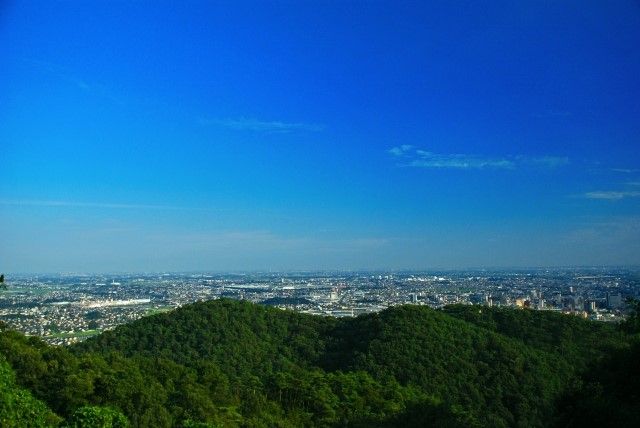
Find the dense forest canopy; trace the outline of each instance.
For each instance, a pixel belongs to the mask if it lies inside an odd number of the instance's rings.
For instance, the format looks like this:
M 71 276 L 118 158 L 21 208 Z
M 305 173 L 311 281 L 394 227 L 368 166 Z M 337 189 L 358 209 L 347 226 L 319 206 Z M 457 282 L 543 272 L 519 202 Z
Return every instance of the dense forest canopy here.
M 503 427 L 579 426 L 596 419 L 604 426 L 630 426 L 640 417 L 638 389 L 640 350 L 636 328 L 594 322 L 550 312 L 451 305 L 440 311 L 421 306 L 401 306 L 351 319 L 314 316 L 226 299 L 188 305 L 172 312 L 146 317 L 68 348 L 48 346 L 38 339 L 3 328 L 0 334 L 0 411 L 2 421 L 11 420 L 14 426 L 65 426 L 202 427 L 225 426 L 270 427 L 392 426 Z

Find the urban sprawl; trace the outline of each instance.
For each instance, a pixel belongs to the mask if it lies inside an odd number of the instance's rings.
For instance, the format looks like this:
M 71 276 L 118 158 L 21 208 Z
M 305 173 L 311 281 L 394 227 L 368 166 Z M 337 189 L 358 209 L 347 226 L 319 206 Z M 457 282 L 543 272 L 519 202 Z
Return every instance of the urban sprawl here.
M 7 275 L 7 288 L 0 291 L 0 319 L 10 327 L 31 335 L 41 336 L 48 343 L 58 345 L 70 344 L 141 317 L 173 309 L 192 302 L 222 298 L 239 299 L 307 313 L 343 317 L 380 311 L 390 306 L 404 304 L 426 305 L 435 308 L 453 304 L 467 304 L 555 311 L 600 321 L 616 322 L 624 318 L 627 308 L 627 298 L 640 298 L 640 271 L 633 270 L 575 269 L 551 270 L 537 269 L 510 271 L 486 270 L 474 271 L 410 272 L 256 273 L 230 274 L 183 273 L 86 275 L 75 274 L 57 275 Z

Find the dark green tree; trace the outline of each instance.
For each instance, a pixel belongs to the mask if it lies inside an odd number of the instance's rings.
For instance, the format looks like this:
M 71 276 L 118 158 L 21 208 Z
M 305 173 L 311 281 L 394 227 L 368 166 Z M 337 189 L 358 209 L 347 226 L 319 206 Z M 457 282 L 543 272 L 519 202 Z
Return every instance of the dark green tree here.
M 628 333 L 640 333 L 640 300 L 629 298 L 627 300 L 627 304 L 630 310 L 630 312 L 626 320 L 623 322 L 621 324 L 622 329 Z

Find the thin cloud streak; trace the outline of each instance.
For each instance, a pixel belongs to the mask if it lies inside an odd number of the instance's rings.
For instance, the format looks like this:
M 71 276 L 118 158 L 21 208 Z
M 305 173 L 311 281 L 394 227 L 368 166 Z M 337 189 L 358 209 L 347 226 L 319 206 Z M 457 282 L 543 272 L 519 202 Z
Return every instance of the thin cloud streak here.
M 401 146 L 394 147 L 388 150 L 389 153 L 395 156 L 404 156 L 408 154 L 414 147 L 411 145 L 399 145 Z
M 109 203 L 99 202 L 86 202 L 64 201 L 36 200 L 0 200 L 0 205 L 8 206 L 37 207 L 58 207 L 81 208 L 94 208 L 117 209 L 140 209 L 163 210 L 206 210 L 206 208 L 187 207 L 166 205 L 134 204 Z
M 422 150 L 416 150 L 417 157 L 411 161 L 408 165 L 413 167 L 430 168 L 445 168 L 468 169 L 499 168 L 497 169 L 513 169 L 515 166 L 514 162 L 506 159 L 493 158 L 485 158 L 462 154 L 438 154 Z
M 570 160 L 566 157 L 547 156 L 539 157 L 528 157 L 524 156 L 504 157 L 493 158 L 467 154 L 448 154 L 436 153 L 426 150 L 418 149 L 411 145 L 402 145 L 389 148 L 388 153 L 398 160 L 400 166 L 404 166 L 435 169 L 513 169 L 524 166 L 551 169 L 568 164 Z
M 548 156 L 544 156 L 540 157 L 535 157 L 531 158 L 523 157 L 518 157 L 522 162 L 530 165 L 535 166 L 550 168 L 554 168 L 566 165 L 569 163 L 568 157 Z
M 583 197 L 588 199 L 611 200 L 609 201 L 619 200 L 627 198 L 631 198 L 640 197 L 640 191 L 592 191 L 584 194 Z
M 246 118 L 231 118 L 221 119 L 200 119 L 199 122 L 204 125 L 215 125 L 235 130 L 244 131 L 283 133 L 288 133 L 298 131 L 319 132 L 323 130 L 322 126 L 316 124 L 304 123 L 296 123 L 277 121 L 268 121 Z
M 640 172 L 640 170 L 639 169 L 627 168 L 612 168 L 611 171 L 626 174 L 631 174 L 635 173 Z
M 74 86 L 85 93 L 107 99 L 112 102 L 121 106 L 126 104 L 125 99 L 121 94 L 117 94 L 114 90 L 106 86 L 93 82 L 91 83 L 77 76 L 67 67 L 54 63 L 37 59 L 23 58 L 23 61 L 46 73 Z

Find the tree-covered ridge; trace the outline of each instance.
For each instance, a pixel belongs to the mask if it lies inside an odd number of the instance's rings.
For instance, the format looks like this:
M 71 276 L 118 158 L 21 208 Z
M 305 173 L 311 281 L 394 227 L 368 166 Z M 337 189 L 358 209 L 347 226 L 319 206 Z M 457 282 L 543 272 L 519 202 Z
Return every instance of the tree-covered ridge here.
M 570 361 L 575 368 L 584 369 L 587 363 L 610 353 L 612 349 L 627 345 L 625 334 L 618 328 L 610 323 L 594 322 L 575 316 L 550 311 L 516 310 L 508 308 L 479 308 L 475 306 L 461 305 L 454 305 L 443 308 L 443 312 L 447 314 L 478 326 L 517 340 L 525 344 L 544 351 L 561 354 L 565 359 Z
M 463 406 L 484 426 L 540 426 L 551 417 L 553 400 L 571 375 L 569 364 L 558 355 L 546 353 L 490 331 L 485 330 L 425 307 L 403 306 L 356 319 L 343 325 L 336 333 L 336 353 L 328 357 L 332 363 L 342 365 L 342 369 L 363 370 L 381 377 L 391 377 L 406 385 L 414 385 L 428 393 L 447 400 L 449 404 Z
M 613 361 L 631 364 L 630 352 L 637 348 L 634 335 L 612 326 L 545 312 L 456 306 L 438 310 L 415 306 L 394 307 L 380 313 L 341 319 L 308 315 L 225 299 L 193 304 L 168 313 L 151 316 L 107 332 L 71 348 L 55 348 L 12 331 L 0 332 L 0 355 L 4 355 L 17 375 L 17 382 L 64 419 L 79 421 L 123 421 L 115 412 L 123 413 L 132 427 L 207 426 L 367 426 L 562 426 L 577 420 L 572 411 L 587 415 L 590 409 L 579 405 L 589 387 L 601 391 L 599 397 L 611 404 L 622 399 L 614 393 L 621 366 L 613 370 Z M 625 414 L 619 422 L 635 412 L 639 403 L 632 396 L 623 402 Z M 611 374 L 612 378 L 588 378 L 592 367 Z
M 131 356 L 136 354 L 161 356 L 190 367 L 196 367 L 203 358 L 226 368 L 226 374 L 233 376 L 236 382 L 249 382 L 245 375 L 257 376 L 260 388 L 269 392 L 273 375 L 282 385 L 282 379 L 303 379 L 309 368 L 318 368 L 328 372 L 364 372 L 378 381 L 392 380 L 443 401 L 449 406 L 460 405 L 485 425 L 513 425 L 523 421 L 539 425 L 550 417 L 552 401 L 570 376 L 571 368 L 559 355 L 545 353 L 511 339 L 475 326 L 425 307 L 411 306 L 400 307 L 354 319 L 337 319 L 317 317 L 229 301 L 214 301 L 193 305 L 176 314 L 164 314 L 159 318 L 148 318 L 121 328 L 84 343 L 80 348 L 103 352 L 117 350 Z M 319 400 L 315 398 L 296 403 L 303 407 Z M 309 384 L 309 388 L 323 383 L 316 373 L 314 383 Z M 296 377 L 285 376 L 293 371 L 298 372 Z M 280 389 L 274 391 L 281 398 Z
M 187 366 L 192 366 L 203 360 L 224 364 L 226 373 L 235 376 L 241 376 L 247 373 L 262 373 L 287 368 L 293 363 L 305 366 L 315 365 L 323 352 L 327 334 L 338 321 L 334 318 L 314 316 L 257 305 L 247 302 L 222 299 L 188 305 L 175 311 L 143 318 L 135 322 L 120 326 L 113 331 L 105 332 L 94 340 L 79 343 L 75 348 L 79 352 L 87 350 L 105 352 L 117 350 L 128 356 L 145 356 L 162 357 Z

